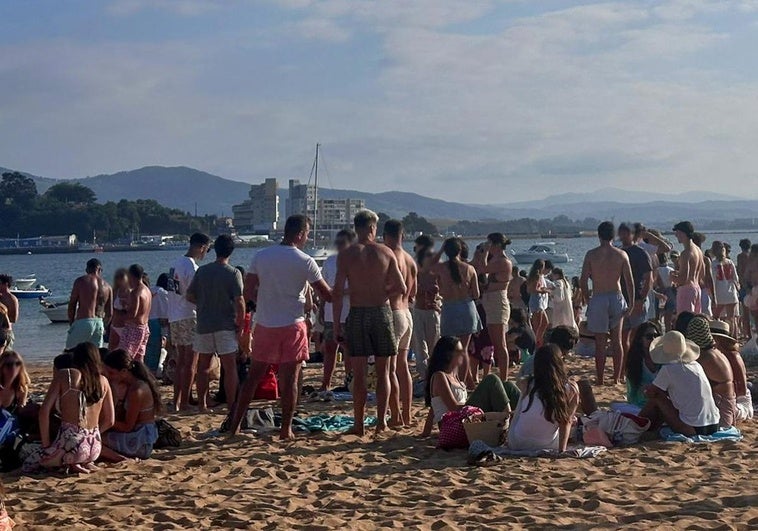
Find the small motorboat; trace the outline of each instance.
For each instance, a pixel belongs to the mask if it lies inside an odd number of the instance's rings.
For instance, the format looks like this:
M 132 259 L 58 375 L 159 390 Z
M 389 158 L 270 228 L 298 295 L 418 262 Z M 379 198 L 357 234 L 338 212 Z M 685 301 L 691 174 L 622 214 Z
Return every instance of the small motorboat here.
M 45 314 L 52 323 L 69 323 L 68 314 L 68 306 L 69 300 L 65 298 L 40 298 L 41 313 Z
M 13 282 L 15 289 L 26 290 L 31 289 L 37 281 L 35 274 L 21 278 L 14 278 Z
M 20 299 L 30 299 L 46 297 L 51 295 L 52 291 L 40 284 L 35 287 L 28 289 L 20 289 L 16 286 L 12 287 L 10 291 L 15 296 Z
M 539 259 L 549 261 L 554 264 L 561 263 L 566 263 L 571 260 L 566 252 L 560 253 L 555 248 L 556 242 L 542 242 L 531 246 L 528 250 L 520 251 L 511 251 L 515 259 L 519 264 L 532 264 Z
M 307 254 L 314 259 L 319 267 L 323 267 L 324 263 L 329 257 L 337 254 L 337 251 L 335 250 L 323 248 L 312 248 L 305 250 Z

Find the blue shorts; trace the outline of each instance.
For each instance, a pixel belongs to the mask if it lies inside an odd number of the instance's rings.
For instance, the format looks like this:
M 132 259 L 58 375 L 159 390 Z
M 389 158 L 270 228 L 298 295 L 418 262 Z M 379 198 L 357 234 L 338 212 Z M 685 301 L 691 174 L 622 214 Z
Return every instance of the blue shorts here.
M 483 327 L 474 302 L 470 300 L 462 300 L 464 301 L 447 302 L 443 302 L 441 313 L 441 334 L 444 336 L 454 336 L 458 337 L 477 333 L 481 331 Z
M 632 314 L 624 319 L 624 328 L 628 330 L 637 328 L 638 327 L 648 320 L 648 313 L 650 305 L 649 302 L 649 298 L 645 298 L 643 302 L 643 309 L 639 315 Z
M 619 326 L 628 308 L 626 301 L 621 293 L 609 293 L 593 294 L 589 302 L 586 313 L 587 327 L 589 332 L 597 334 L 606 334 Z

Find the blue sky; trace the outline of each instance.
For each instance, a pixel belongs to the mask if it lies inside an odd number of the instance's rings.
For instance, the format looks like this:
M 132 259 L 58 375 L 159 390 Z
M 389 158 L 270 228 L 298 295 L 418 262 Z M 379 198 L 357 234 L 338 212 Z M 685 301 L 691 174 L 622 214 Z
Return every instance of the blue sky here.
M 78 177 L 153 165 L 187 165 L 236 180 L 258 182 L 267 177 L 307 179 L 314 142 L 322 142 L 329 174 L 326 186 L 374 191 L 403 190 L 456 201 L 495 203 L 538 198 L 551 194 L 612 186 L 668 192 L 708 190 L 756 198 L 758 115 L 758 0 L 630 2 L 387 0 L 172 0 L 34 1 L 11 0 L 0 4 L 0 165 L 52 177 Z

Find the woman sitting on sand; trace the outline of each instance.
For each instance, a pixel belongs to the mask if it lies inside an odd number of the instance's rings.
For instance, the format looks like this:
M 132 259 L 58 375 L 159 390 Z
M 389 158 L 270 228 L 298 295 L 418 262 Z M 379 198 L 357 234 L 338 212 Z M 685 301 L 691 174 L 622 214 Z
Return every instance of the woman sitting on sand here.
M 717 320 L 710 322 L 710 329 L 718 350 L 724 354 L 729 362 L 733 373 L 737 407 L 735 421 L 741 421 L 753 418 L 754 414 L 751 391 L 748 387 L 746 367 L 740 351 L 740 346 L 738 341 L 732 336 L 729 324 L 723 321 Z
M 691 320 L 687 327 L 686 338 L 700 347 L 700 356 L 698 360 L 710 384 L 714 401 L 720 413 L 720 419 L 719 426 L 723 428 L 731 427 L 734 423 L 737 407 L 733 373 L 727 357 L 717 349 L 715 341 L 710 331 L 708 320 L 704 317 L 698 315 Z
M 106 378 L 100 374 L 100 355 L 97 347 L 90 343 L 81 343 L 73 349 L 72 362 L 73 368 L 60 370 L 56 372 L 40 409 L 39 419 L 42 448 L 27 458 L 22 469 L 26 473 L 62 467 L 85 473 L 97 468 L 93 465 L 101 453 L 101 432 L 110 428 L 114 421 L 114 409 L 110 387 Z M 52 444 L 50 434 L 50 416 L 54 407 L 59 413 L 62 420 L 60 431 Z
M 438 341 L 429 360 L 428 373 L 426 380 L 425 401 L 430 410 L 421 436 L 429 436 L 435 424 L 439 425 L 445 413 L 461 409 L 465 405 L 477 407 L 486 412 L 511 411 L 511 402 L 518 401 L 518 389 L 509 381 L 504 385 L 501 379 L 494 373 L 486 375 L 469 397 L 465 384 L 458 378 L 458 369 L 465 361 L 466 353 L 460 340 L 451 336 L 443 336 Z
M 661 333 L 659 326 L 651 320 L 639 326 L 635 332 L 626 358 L 625 369 L 627 393 L 627 403 L 642 408 L 647 402 L 646 390 L 652 383 L 659 368 L 650 356 L 650 345 Z
M 537 349 L 534 358 L 534 376 L 529 380 L 516 408 L 508 435 L 508 447 L 515 450 L 534 450 L 549 449 L 565 451 L 567 447 L 571 428 L 579 402 L 579 392 L 576 384 L 568 379 L 561 350 L 557 345 L 549 343 Z
M 652 341 L 650 352 L 651 360 L 661 366 L 649 390 L 648 401 L 638 415 L 651 420 L 650 430 L 657 430 L 665 421 L 674 432 L 689 436 L 700 435 L 710 435 L 716 432 L 719 426 L 719 411 L 714 402 L 706 375 L 698 361 L 700 350 L 696 344 L 688 340 L 678 331 L 672 331 Z
M 7 350 L 0 355 L 0 407 L 12 414 L 15 414 L 18 408 L 23 408 L 27 403 L 30 381 L 23 359 L 19 354 L 13 351 Z
M 147 459 L 152 452 L 153 446 L 159 435 L 155 423 L 155 417 L 161 406 L 160 394 L 157 386 L 147 367 L 141 362 L 132 360 L 124 350 L 117 350 L 107 354 L 104 359 L 105 373 L 112 387 L 116 404 L 116 420 L 110 430 L 103 435 L 103 446 L 101 457 L 107 460 L 117 462 L 130 458 Z

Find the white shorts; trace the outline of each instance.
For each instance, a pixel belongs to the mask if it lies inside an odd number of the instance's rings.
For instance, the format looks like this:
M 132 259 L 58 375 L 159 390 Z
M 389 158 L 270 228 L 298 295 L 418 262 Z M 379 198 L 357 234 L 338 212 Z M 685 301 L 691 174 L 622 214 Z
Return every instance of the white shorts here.
M 393 317 L 395 333 L 398 343 L 398 350 L 408 350 L 410 346 L 413 328 L 413 320 L 412 315 L 409 309 L 402 310 L 393 310 Z
M 233 331 L 224 330 L 211 333 L 203 334 L 195 334 L 193 345 L 194 351 L 201 354 L 213 354 L 224 355 L 237 353 L 238 349 L 238 342 L 237 333 Z

